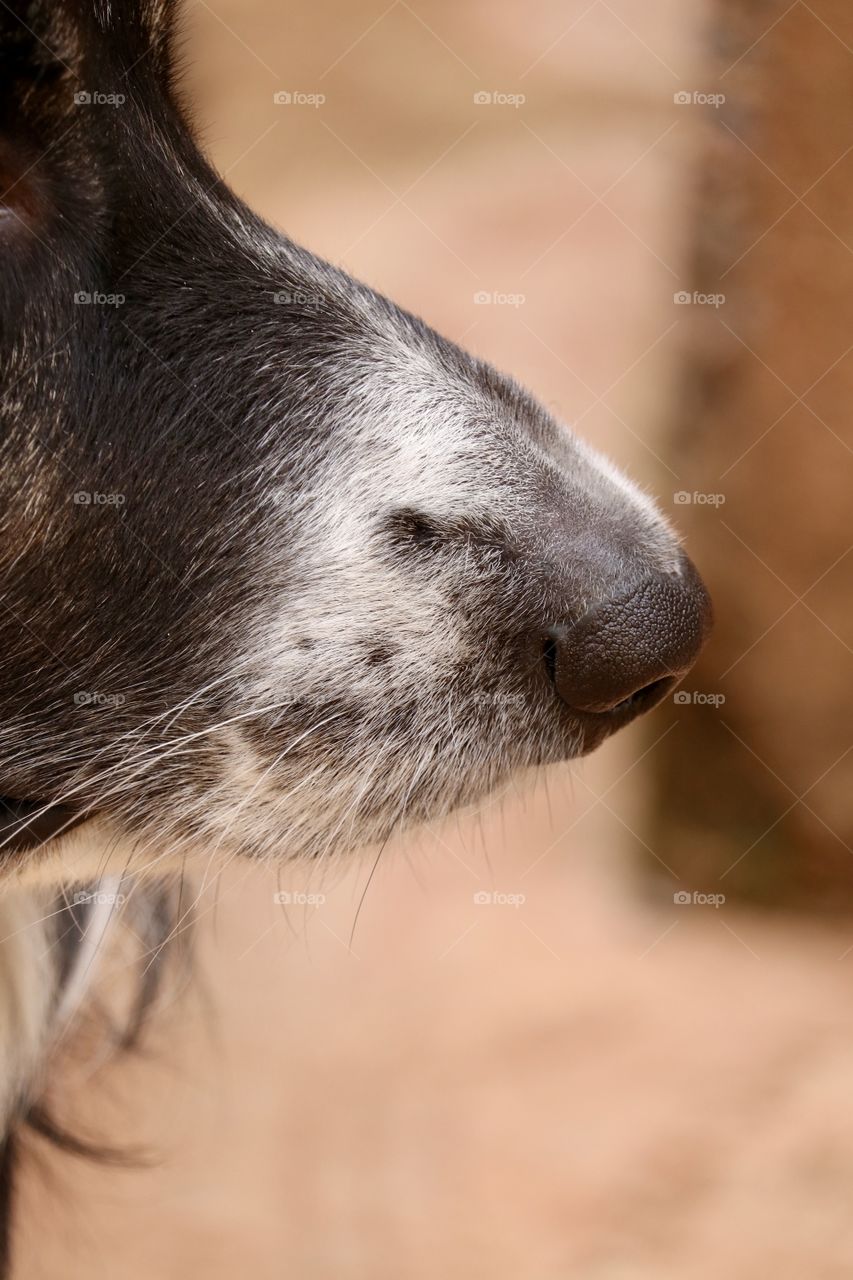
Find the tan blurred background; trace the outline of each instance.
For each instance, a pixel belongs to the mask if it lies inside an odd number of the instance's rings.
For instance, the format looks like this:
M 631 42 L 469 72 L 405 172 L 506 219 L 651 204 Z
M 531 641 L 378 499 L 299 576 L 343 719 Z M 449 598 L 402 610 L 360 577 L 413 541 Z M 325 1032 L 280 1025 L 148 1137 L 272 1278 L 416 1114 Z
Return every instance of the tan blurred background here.
M 832 580 L 817 624 L 799 606 L 774 630 L 790 599 L 755 584 L 753 559 L 803 593 L 847 543 L 839 520 L 851 456 L 843 395 L 818 409 L 842 444 L 818 463 L 809 433 L 768 456 L 777 414 L 749 382 L 757 370 L 794 383 L 795 398 L 853 343 L 840 316 L 814 327 L 829 304 L 807 290 L 823 268 L 844 279 L 846 229 L 805 219 L 799 235 L 778 213 L 853 142 L 853 125 L 828 86 L 853 78 L 853 32 L 840 6 L 700 4 L 698 0 L 468 0 L 289 0 L 189 0 L 185 15 L 188 86 L 211 156 L 238 192 L 272 221 L 520 379 L 649 487 L 681 526 L 717 597 L 718 639 L 683 703 L 655 713 L 580 766 L 559 768 L 444 826 L 412 834 L 383 853 L 358 855 L 341 874 L 233 867 L 198 900 L 197 981 L 160 1011 L 144 1055 L 115 1065 L 87 1058 L 68 1071 L 57 1100 L 84 1132 L 146 1146 L 154 1167 L 121 1172 L 45 1155 L 24 1185 L 17 1273 L 29 1278 L 263 1280 L 472 1280 L 840 1280 L 853 1274 L 853 924 L 825 907 L 846 905 L 849 870 L 786 816 L 804 808 L 798 797 L 847 748 L 850 635 L 844 580 Z M 809 94 L 836 132 L 809 173 L 783 167 L 786 142 Z M 811 805 L 844 857 L 849 771 Z M 792 105 L 779 72 L 800 49 L 810 68 Z M 771 162 L 794 192 L 778 209 L 759 197 Z M 762 842 L 770 827 L 787 833 L 776 865 Z M 281 91 L 325 96 L 320 105 L 273 103 Z M 804 368 L 795 368 L 803 329 L 815 334 Z M 811 654 L 812 625 L 839 643 Z M 734 734 L 744 761 L 720 748 Z M 720 307 L 693 298 L 724 291 Z

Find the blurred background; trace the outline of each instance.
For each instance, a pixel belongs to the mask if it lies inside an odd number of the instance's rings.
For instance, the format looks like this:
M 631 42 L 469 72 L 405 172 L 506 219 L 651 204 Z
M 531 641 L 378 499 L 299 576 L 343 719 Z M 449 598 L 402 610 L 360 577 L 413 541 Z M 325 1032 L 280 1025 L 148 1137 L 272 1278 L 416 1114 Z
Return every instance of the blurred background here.
M 313 0 L 189 0 L 185 7 L 186 89 L 212 159 L 240 194 L 271 221 L 516 377 L 651 490 L 680 528 L 716 599 L 717 634 L 678 697 L 583 762 L 509 789 L 478 810 L 404 838 L 332 870 L 231 868 L 199 896 L 194 983 L 160 1009 L 142 1055 L 114 1063 L 84 1055 L 66 1068 L 56 1103 L 81 1131 L 153 1152 L 151 1166 L 121 1171 L 45 1154 L 23 1185 L 18 1269 L 22 1277 L 389 1280 L 443 1277 L 539 1280 L 836 1280 L 853 1275 L 853 876 L 851 616 L 853 449 L 853 17 L 840 0 L 644 0 Z

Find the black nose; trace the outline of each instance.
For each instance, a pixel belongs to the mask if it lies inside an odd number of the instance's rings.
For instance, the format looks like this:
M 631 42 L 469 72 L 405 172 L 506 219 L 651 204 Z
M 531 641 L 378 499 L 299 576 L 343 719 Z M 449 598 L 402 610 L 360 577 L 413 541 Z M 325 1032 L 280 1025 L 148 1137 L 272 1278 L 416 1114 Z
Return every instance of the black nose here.
M 545 650 L 546 663 L 562 701 L 579 712 L 598 713 L 644 710 L 660 701 L 694 664 L 711 626 L 711 609 L 708 594 L 692 563 L 685 558 L 680 574 L 654 574 L 618 595 L 599 603 L 572 626 L 553 629 Z

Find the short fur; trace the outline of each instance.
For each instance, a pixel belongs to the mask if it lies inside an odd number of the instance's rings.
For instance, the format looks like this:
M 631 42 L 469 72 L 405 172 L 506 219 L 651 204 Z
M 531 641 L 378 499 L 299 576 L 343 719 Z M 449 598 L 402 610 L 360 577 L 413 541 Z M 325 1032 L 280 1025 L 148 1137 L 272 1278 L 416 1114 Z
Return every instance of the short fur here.
M 543 636 L 575 620 L 624 582 L 682 571 L 677 538 L 646 497 L 511 380 L 266 224 L 226 187 L 197 148 L 174 87 L 174 13 L 170 0 L 17 0 L 0 8 L 0 580 L 0 756 L 2 909 L 0 1127 L 10 1128 L 42 1078 L 38 1070 L 63 1019 L 62 992 L 72 980 L 50 951 L 50 895 L 105 874 L 158 875 L 194 849 L 255 857 L 321 857 L 386 837 L 398 824 L 431 817 L 484 794 L 512 772 L 587 752 L 624 719 L 580 715 L 556 699 L 543 658 Z M 113 106 L 87 104 L 86 95 L 113 95 Z

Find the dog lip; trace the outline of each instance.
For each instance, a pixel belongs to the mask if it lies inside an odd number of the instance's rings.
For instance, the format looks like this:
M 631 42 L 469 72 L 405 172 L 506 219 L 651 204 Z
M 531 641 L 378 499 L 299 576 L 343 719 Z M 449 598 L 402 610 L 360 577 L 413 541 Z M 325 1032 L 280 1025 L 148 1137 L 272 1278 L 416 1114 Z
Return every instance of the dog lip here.
M 560 698 L 561 704 L 581 729 L 581 743 L 578 755 L 587 755 L 597 748 L 611 735 L 625 727 L 642 714 L 660 704 L 678 684 L 681 675 L 674 674 L 663 677 L 631 695 L 613 707 L 602 711 L 578 710 Z

